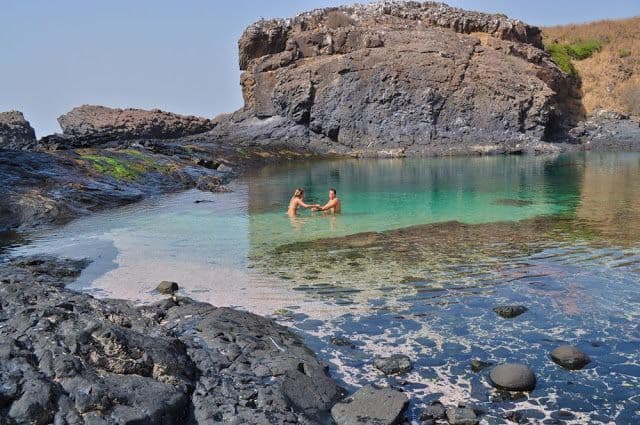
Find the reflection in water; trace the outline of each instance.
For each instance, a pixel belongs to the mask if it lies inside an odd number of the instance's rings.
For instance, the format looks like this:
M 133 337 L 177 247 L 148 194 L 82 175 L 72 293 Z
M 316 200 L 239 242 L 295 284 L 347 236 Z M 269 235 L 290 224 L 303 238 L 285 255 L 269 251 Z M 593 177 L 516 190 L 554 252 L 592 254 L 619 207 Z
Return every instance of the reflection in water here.
M 613 154 L 591 153 L 584 161 L 583 183 L 581 189 L 580 203 L 577 207 L 575 216 L 579 220 L 583 220 L 593 231 L 617 244 L 636 244 L 640 239 L 640 157 L 636 154 L 623 153 Z
M 531 422 L 540 422 L 562 408 L 574 411 L 574 423 L 636 423 L 640 406 L 640 253 L 640 154 L 587 154 L 552 157 L 513 157 L 328 161 L 264 168 L 235 182 L 233 194 L 181 193 L 83 219 L 52 231 L 29 236 L 35 241 L 15 253 L 42 251 L 95 259 L 74 287 L 104 295 L 148 301 L 159 297 L 151 291 L 160 280 L 178 280 L 182 293 L 218 305 L 234 305 L 264 314 L 286 310 L 281 319 L 298 330 L 350 389 L 370 382 L 397 385 L 414 396 L 409 415 L 417 420 L 420 404 L 439 398 L 452 403 L 471 401 L 486 408 L 488 423 L 504 423 L 503 413 L 517 411 Z M 485 372 L 473 373 L 467 364 L 475 358 L 493 362 L 514 361 L 528 363 L 540 378 L 536 391 L 515 401 L 504 398 L 488 386 Z M 306 211 L 291 219 L 285 213 L 291 190 L 303 185 L 309 202 L 323 202 L 328 187 L 337 186 L 345 213 L 328 217 Z M 562 342 L 576 344 L 594 359 L 585 370 L 568 373 L 548 360 L 548 352 Z M 405 352 L 414 359 L 415 369 L 405 377 L 389 378 L 378 375 L 370 365 L 373 355 Z M 495 304 L 525 304 L 530 310 L 516 319 L 502 320 L 491 311 Z M 350 338 L 357 348 L 332 346 L 329 339 L 336 334 Z M 202 197 L 213 202 L 193 204 Z

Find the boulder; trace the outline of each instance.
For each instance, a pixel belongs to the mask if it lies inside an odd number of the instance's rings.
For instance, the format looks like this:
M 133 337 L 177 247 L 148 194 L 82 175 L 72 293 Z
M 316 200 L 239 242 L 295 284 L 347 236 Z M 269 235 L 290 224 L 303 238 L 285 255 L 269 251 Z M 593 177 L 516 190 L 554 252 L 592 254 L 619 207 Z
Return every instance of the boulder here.
M 65 137 L 70 138 L 68 143 L 74 146 L 89 146 L 105 142 L 138 139 L 167 139 L 178 138 L 206 132 L 212 129 L 215 125 L 210 119 L 192 116 L 186 116 L 155 109 L 151 110 L 133 109 L 120 109 L 94 105 L 82 105 L 57 118 Z
M 569 370 L 577 370 L 581 369 L 591 361 L 588 355 L 587 355 L 576 347 L 568 345 L 563 345 L 554 349 L 550 354 L 551 359 L 557 364 Z
M 511 363 L 507 363 L 496 366 L 492 369 L 489 376 L 489 382 L 495 387 L 502 390 L 511 391 L 532 391 L 536 385 L 536 377 L 530 368 L 526 365 Z
M 474 425 L 478 423 L 478 419 L 476 414 L 473 409 L 466 407 L 452 407 L 447 409 L 446 414 L 449 424 L 454 425 Z
M 384 357 L 376 358 L 373 363 L 374 367 L 386 375 L 394 375 L 408 372 L 412 369 L 412 364 L 411 360 L 407 355 L 396 354 L 389 357 Z
M 357 391 L 351 396 L 345 400 L 336 404 L 331 410 L 331 414 L 336 424 L 337 425 L 361 425 L 366 423 L 380 425 L 393 425 L 399 423 L 401 417 L 409 402 L 408 397 L 401 392 L 388 388 L 379 389 L 371 385 L 367 385 Z
M 442 403 L 437 401 L 424 408 L 420 418 L 422 421 L 431 420 L 435 420 L 444 419 L 446 416 L 446 410 Z
M 300 364 L 298 370 L 291 370 L 286 373 L 283 385 L 283 392 L 290 402 L 298 409 L 302 411 L 309 417 L 317 417 L 319 413 L 328 411 L 334 404 L 337 401 L 345 395 L 345 391 L 334 382 L 327 374 L 325 368 L 318 368 L 311 365 Z
M 261 20 L 249 26 L 239 40 L 239 66 L 242 71 L 241 82 L 245 104 L 241 111 L 219 118 L 219 124 L 211 134 L 241 144 L 277 144 L 307 148 L 324 153 L 347 153 L 357 155 L 397 156 L 421 153 L 477 153 L 520 152 L 524 150 L 556 150 L 553 146 L 540 142 L 558 114 L 562 113 L 556 94 L 567 78 L 544 51 L 539 28 L 503 16 L 468 11 L 433 2 L 386 2 L 314 10 L 289 19 Z
M 176 282 L 168 281 L 162 281 L 156 288 L 157 291 L 162 294 L 172 294 L 178 291 L 179 287 L 177 283 Z
M 529 310 L 527 308 L 521 305 L 507 305 L 503 306 L 498 306 L 493 309 L 495 313 L 504 318 L 514 318 L 524 313 Z
M 28 121 L 24 117 L 23 113 L 18 111 L 9 111 L 7 112 L 0 112 L 0 149 L 17 150 L 23 150 L 33 148 L 36 143 L 36 137 L 35 132 Z

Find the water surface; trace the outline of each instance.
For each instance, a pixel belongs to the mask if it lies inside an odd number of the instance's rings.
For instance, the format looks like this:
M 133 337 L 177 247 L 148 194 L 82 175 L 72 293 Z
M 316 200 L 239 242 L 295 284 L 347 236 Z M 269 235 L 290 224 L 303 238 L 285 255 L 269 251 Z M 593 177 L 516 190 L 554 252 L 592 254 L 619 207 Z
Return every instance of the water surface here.
M 233 183 L 233 194 L 210 194 L 194 191 L 163 197 L 74 221 L 68 225 L 28 236 L 33 243 L 14 249 L 14 253 L 46 252 L 95 259 L 73 287 L 103 296 L 115 296 L 145 302 L 158 298 L 153 289 L 161 279 L 179 281 L 182 293 L 218 305 L 230 305 L 277 317 L 300 331 L 307 342 L 331 365 L 332 373 L 351 389 L 370 382 L 397 385 L 414 395 L 410 414 L 415 420 L 422 404 L 435 400 L 476 403 L 487 410 L 486 423 L 505 423 L 504 415 L 516 411 L 532 421 L 553 420 L 569 409 L 569 423 L 637 423 L 640 413 L 640 163 L 640 153 L 605 154 L 593 153 L 548 157 L 507 157 L 325 161 L 275 166 L 256 170 Z M 539 385 L 531 394 L 508 398 L 488 387 L 485 371 L 473 374 L 468 362 L 475 358 L 493 362 L 514 361 L 528 363 L 538 375 Z M 345 211 L 339 217 L 304 211 L 294 220 L 284 214 L 291 194 L 298 185 L 306 189 L 308 202 L 326 203 L 328 187 L 336 187 Z M 594 359 L 583 371 L 567 372 L 549 361 L 548 352 L 563 342 L 578 345 Z M 371 368 L 372 356 L 404 352 L 415 360 L 412 373 L 392 379 L 381 376 Z M 514 320 L 498 318 L 491 308 L 504 303 L 524 304 L 530 311 Z M 353 340 L 355 348 L 333 346 L 329 339 L 337 334 Z

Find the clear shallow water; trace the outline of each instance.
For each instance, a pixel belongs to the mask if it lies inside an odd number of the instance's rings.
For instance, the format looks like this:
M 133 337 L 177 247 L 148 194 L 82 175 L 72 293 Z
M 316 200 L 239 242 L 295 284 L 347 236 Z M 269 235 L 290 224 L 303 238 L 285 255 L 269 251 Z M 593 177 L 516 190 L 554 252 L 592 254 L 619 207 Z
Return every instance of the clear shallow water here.
M 105 296 L 122 297 L 144 302 L 158 297 L 152 291 L 160 280 L 178 280 L 184 294 L 220 305 L 233 305 L 263 314 L 273 314 L 298 330 L 332 367 L 332 372 L 352 390 L 366 382 L 397 384 L 414 395 L 410 415 L 418 417 L 420 405 L 439 398 L 446 402 L 473 402 L 487 409 L 486 423 L 501 423 L 503 413 L 518 410 L 535 422 L 550 418 L 563 409 L 574 411 L 573 423 L 597 422 L 638 423 L 640 409 L 640 154 L 584 154 L 555 157 L 514 157 L 332 161 L 264 168 L 233 183 L 234 194 L 207 194 L 195 191 L 160 198 L 79 220 L 63 227 L 28 236 L 32 243 L 17 249 L 13 253 L 47 252 L 95 259 L 73 287 Z M 496 362 L 515 361 L 528 363 L 538 375 L 539 386 L 528 396 L 506 401 L 486 384 L 486 372 L 472 373 L 468 365 L 473 358 Z M 344 214 L 330 217 L 305 211 L 293 221 L 284 214 L 290 195 L 297 185 L 307 189 L 307 202 L 325 202 L 328 187 L 335 186 L 343 202 Z M 568 373 L 549 361 L 548 352 L 563 341 L 578 345 L 594 359 L 583 371 Z M 414 359 L 414 371 L 399 378 L 384 378 L 371 368 L 372 356 L 404 352 Z M 496 304 L 521 303 L 530 311 L 514 320 L 499 319 L 491 310 Z M 333 335 L 349 337 L 357 348 L 331 346 Z

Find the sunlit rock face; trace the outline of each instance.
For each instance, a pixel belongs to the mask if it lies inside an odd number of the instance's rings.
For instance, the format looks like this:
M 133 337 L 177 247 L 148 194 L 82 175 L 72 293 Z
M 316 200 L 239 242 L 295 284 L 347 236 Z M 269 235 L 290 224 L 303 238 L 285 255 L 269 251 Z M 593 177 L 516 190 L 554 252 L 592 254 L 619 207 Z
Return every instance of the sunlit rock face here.
M 222 118 L 214 133 L 244 143 L 280 143 L 310 147 L 314 150 L 383 155 L 399 155 L 415 153 L 454 153 L 553 150 L 553 145 L 541 143 L 558 113 L 556 93 L 563 84 L 564 76 L 543 51 L 539 28 L 503 16 L 465 11 L 434 2 L 384 2 L 314 10 L 289 19 L 262 20 L 248 27 L 239 41 L 239 65 L 243 72 L 241 82 L 245 104 L 243 110 Z
M 36 136 L 34 130 L 21 112 L 17 111 L 10 111 L 6 112 L 0 112 L 0 149 L 22 150 L 31 147 L 36 141 Z

